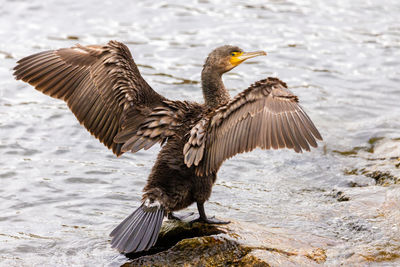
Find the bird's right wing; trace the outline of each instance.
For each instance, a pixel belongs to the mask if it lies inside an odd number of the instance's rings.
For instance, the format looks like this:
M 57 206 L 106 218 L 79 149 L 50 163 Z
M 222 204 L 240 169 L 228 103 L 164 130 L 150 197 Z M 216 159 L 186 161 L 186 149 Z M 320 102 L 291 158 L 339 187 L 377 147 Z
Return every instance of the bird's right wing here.
M 303 149 L 309 151 L 311 146 L 317 147 L 316 139 L 323 139 L 311 120 L 299 105 L 297 97 L 288 90 L 285 83 L 275 78 L 269 78 L 255 83 L 226 104 L 216 110 L 208 117 L 201 120 L 192 128 L 188 142 L 184 145 L 184 159 L 187 167 L 196 166 L 196 175 L 207 175 L 218 170 L 223 161 L 239 153 L 247 152 L 259 147 L 266 149 L 290 148 L 301 153 Z
M 14 73 L 16 79 L 20 79 L 32 85 L 39 91 L 52 97 L 64 100 L 80 122 L 92 134 L 117 155 L 123 154 L 120 147 L 133 136 L 139 126 L 151 112 L 153 108 L 163 105 L 164 98 L 153 90 L 142 77 L 128 49 L 124 44 L 111 40 L 107 45 L 101 46 L 94 45 L 90 46 L 83 46 L 79 45 L 69 48 L 47 51 L 32 55 L 19 60 Z M 118 143 L 113 139 L 119 135 Z

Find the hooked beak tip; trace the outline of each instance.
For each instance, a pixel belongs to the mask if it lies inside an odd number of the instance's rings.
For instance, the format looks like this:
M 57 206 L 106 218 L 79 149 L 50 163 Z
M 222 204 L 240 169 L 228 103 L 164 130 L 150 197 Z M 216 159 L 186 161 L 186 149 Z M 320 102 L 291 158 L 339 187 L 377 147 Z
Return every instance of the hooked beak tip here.
M 247 59 L 259 56 L 265 56 L 268 54 L 264 51 L 256 51 L 254 52 L 246 52 L 242 54 L 239 58 L 241 61 L 247 60 Z

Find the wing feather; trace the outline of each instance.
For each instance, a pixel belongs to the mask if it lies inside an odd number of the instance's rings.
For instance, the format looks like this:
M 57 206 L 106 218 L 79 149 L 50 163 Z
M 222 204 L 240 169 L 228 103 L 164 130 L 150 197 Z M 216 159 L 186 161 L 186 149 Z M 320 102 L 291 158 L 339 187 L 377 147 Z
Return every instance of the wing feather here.
M 204 107 L 201 105 L 196 103 L 184 101 L 164 101 L 165 106 L 154 109 L 147 117 L 142 124 L 139 125 L 135 134 L 128 138 L 124 145 L 121 147 L 122 151 L 130 151 L 135 152 L 142 149 L 148 149 L 152 146 L 157 143 L 163 144 L 167 139 L 173 136 L 176 136 L 181 139 L 185 133 L 186 135 L 184 122 L 190 117 L 201 116 Z M 203 155 L 203 150 L 198 151 L 193 151 L 185 156 L 187 161 L 199 163 Z M 198 137 L 204 136 L 204 132 L 199 132 Z M 117 138 L 127 138 L 122 135 Z
M 272 114 L 271 128 L 272 133 L 271 136 L 271 142 L 273 149 L 277 149 L 279 148 L 278 144 L 277 131 L 277 125 L 276 114 Z
M 289 148 L 299 152 L 318 146 L 315 139 L 323 140 L 321 136 L 311 120 L 299 105 L 297 97 L 288 90 L 286 84 L 275 78 L 269 78 L 260 81 L 251 86 L 226 104 L 215 110 L 208 118 L 200 120 L 191 130 L 189 139 L 184 148 L 185 164 L 189 167 L 196 166 L 196 175 L 207 175 L 218 170 L 223 161 L 239 153 L 247 152 L 259 147 L 267 149 Z M 206 133 L 200 137 L 199 132 Z
M 163 105 L 165 98 L 158 94 L 145 82 L 133 60 L 128 48 L 124 44 L 112 40 L 105 46 L 83 46 L 79 45 L 69 48 L 41 52 L 24 58 L 18 61 L 14 71 L 16 79 L 20 79 L 32 85 L 39 91 L 52 97 L 64 100 L 80 122 L 92 134 L 117 155 L 122 154 L 121 145 L 135 135 L 138 127 L 150 113 L 153 108 Z M 119 139 L 117 143 L 113 138 Z M 116 138 L 119 134 L 122 138 Z

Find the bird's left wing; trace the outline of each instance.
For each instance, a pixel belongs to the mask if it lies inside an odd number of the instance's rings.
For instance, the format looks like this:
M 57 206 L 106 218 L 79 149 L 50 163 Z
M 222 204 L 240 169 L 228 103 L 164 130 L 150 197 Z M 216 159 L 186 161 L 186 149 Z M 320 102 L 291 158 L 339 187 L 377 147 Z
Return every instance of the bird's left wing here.
M 215 110 L 210 116 L 199 121 L 191 130 L 189 139 L 184 148 L 184 154 L 185 164 L 189 167 L 196 166 L 196 175 L 207 175 L 218 170 L 223 161 L 239 153 L 248 152 L 258 147 L 265 149 L 289 148 L 301 153 L 303 149 L 310 151 L 310 146 L 317 147 L 316 139 L 323 140 L 320 134 L 309 117 L 298 104 L 298 98 L 289 91 L 285 83 L 275 78 L 270 78 L 256 82 L 225 105 Z

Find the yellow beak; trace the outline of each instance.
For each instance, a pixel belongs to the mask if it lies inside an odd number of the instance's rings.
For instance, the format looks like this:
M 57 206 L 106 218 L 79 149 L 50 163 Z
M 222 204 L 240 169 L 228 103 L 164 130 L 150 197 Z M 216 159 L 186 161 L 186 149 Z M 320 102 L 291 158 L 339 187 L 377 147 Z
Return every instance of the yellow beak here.
M 244 52 L 236 56 L 235 56 L 230 59 L 230 63 L 235 66 L 239 65 L 240 64 L 246 60 L 254 57 L 261 56 L 265 56 L 268 54 L 264 51 L 256 51 L 254 52 Z

